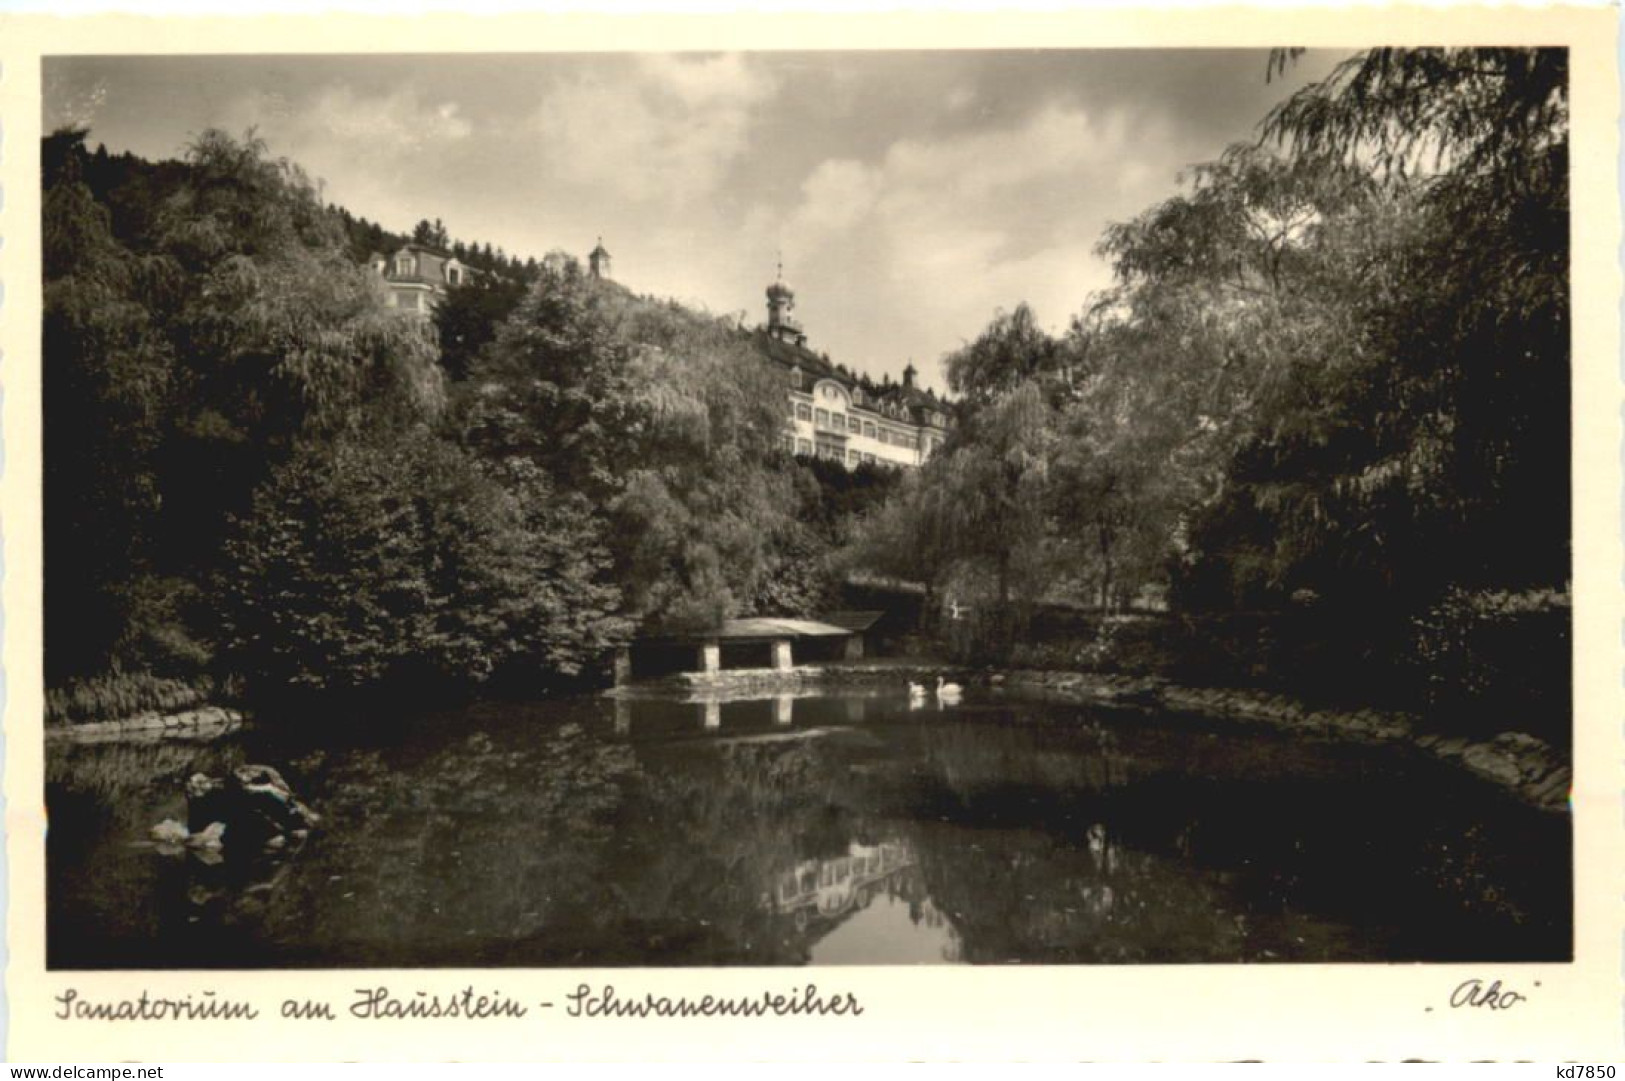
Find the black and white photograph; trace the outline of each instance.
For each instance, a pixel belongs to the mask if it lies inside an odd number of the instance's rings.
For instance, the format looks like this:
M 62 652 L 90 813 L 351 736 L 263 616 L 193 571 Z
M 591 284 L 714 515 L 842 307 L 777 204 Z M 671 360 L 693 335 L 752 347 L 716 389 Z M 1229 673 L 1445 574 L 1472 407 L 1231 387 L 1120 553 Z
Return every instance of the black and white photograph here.
M 1562 47 L 1255 49 L 54 56 L 42 60 L 42 384 L 47 965 L 50 969 L 493 968 L 1569 961 L 1573 947 L 1568 51 Z

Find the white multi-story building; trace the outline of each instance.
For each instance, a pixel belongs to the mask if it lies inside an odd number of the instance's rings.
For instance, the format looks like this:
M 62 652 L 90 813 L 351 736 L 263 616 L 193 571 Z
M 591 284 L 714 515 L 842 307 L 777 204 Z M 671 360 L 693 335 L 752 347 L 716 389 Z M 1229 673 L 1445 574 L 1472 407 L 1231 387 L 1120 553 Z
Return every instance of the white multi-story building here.
M 767 288 L 768 321 L 757 333 L 759 351 L 784 371 L 789 387 L 784 447 L 792 453 L 843 462 L 850 469 L 862 464 L 918 467 L 943 443 L 954 421 L 952 404 L 915 385 L 916 371 L 911 363 L 904 371 L 902 384 L 879 384 L 850 372 L 806 347 L 806 334 L 794 316 L 794 292 L 780 279 Z

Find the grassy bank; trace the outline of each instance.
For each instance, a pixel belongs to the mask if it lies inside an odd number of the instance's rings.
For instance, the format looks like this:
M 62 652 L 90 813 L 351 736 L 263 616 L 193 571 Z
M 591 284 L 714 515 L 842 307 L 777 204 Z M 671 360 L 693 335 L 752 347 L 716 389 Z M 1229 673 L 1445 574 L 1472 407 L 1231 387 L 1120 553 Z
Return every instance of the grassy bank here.
M 193 709 L 220 700 L 224 691 L 214 680 L 203 677 L 186 680 L 143 673 L 115 672 L 72 681 L 46 691 L 45 723 L 49 726 L 81 724 L 119 720 L 145 714 L 171 714 Z

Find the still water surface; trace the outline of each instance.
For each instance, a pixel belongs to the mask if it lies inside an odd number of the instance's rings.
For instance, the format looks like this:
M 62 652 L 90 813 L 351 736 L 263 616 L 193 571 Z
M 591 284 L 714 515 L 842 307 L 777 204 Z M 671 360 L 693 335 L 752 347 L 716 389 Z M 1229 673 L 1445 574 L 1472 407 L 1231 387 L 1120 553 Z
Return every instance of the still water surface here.
M 1181 718 L 996 700 L 914 710 L 899 694 L 855 694 L 718 703 L 595 699 L 482 707 L 349 733 L 342 745 L 265 727 L 214 743 L 51 745 L 48 751 L 48 951 L 51 967 L 730 965 L 1563 959 L 1570 956 L 1570 820 L 1517 806 L 1489 787 L 1402 748 L 1343 746 Z M 207 862 L 195 854 L 163 855 L 145 840 L 154 822 L 184 815 L 183 779 L 247 761 L 272 763 L 323 817 L 323 827 L 293 853 Z

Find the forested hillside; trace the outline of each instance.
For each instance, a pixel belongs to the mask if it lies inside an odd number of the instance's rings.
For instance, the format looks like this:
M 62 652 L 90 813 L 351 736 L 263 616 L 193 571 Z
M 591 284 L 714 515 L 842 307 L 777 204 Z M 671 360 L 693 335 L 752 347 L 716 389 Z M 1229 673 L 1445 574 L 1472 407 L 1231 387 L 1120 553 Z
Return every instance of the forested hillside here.
M 173 705 L 224 688 L 262 702 L 319 690 L 329 706 L 356 697 L 463 696 L 482 686 L 548 687 L 598 675 L 610 648 L 638 627 L 689 626 L 744 612 L 804 613 L 826 599 L 830 554 L 850 526 L 852 508 L 835 515 L 811 470 L 778 451 L 784 389 L 734 325 L 592 279 L 569 257 L 523 263 L 464 246 L 466 261 L 493 272 L 448 297 L 435 326 L 386 309 L 381 285 L 360 260 L 400 239 L 326 205 L 297 165 L 273 159 L 262 144 L 208 131 L 172 163 L 87 151 L 84 131 L 62 131 L 44 141 L 46 661 L 54 717 L 82 717 Z

